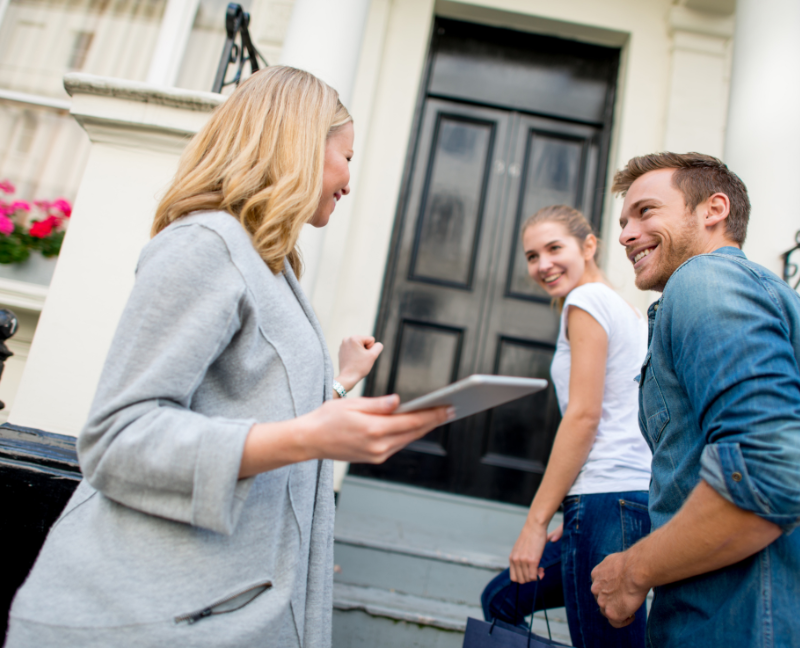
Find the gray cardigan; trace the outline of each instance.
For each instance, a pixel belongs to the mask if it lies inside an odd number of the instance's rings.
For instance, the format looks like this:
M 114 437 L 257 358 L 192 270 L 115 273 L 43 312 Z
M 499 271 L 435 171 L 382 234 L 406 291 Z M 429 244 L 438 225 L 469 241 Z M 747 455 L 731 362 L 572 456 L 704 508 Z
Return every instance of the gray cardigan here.
M 331 642 L 333 497 L 331 461 L 311 461 L 282 468 L 240 481 L 237 477 L 245 438 L 254 421 L 283 421 L 317 409 L 331 392 L 332 368 L 319 325 L 288 264 L 283 275 L 274 276 L 255 251 L 240 223 L 224 212 L 204 212 L 177 221 L 147 244 L 140 257 L 136 282 L 112 343 L 88 421 L 77 442 L 84 478 L 50 533 L 27 581 L 18 592 L 11 611 L 7 646 L 283 646 L 326 647 Z

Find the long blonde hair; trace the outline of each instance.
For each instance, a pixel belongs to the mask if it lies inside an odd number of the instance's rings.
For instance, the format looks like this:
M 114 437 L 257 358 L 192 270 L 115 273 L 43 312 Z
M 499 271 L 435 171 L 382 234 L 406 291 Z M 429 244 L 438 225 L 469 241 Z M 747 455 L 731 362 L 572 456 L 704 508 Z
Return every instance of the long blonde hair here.
M 218 108 L 204 127 L 194 136 L 181 157 L 178 170 L 168 191 L 158 205 L 151 231 L 153 237 L 177 219 L 197 210 L 223 210 L 237 218 L 251 237 L 254 247 L 274 274 L 281 272 L 286 258 L 297 276 L 303 271 L 297 242 L 303 225 L 313 217 L 321 199 L 326 140 L 331 133 L 352 120 L 335 90 L 308 72 L 285 66 L 273 66 L 257 72 L 246 81 Z

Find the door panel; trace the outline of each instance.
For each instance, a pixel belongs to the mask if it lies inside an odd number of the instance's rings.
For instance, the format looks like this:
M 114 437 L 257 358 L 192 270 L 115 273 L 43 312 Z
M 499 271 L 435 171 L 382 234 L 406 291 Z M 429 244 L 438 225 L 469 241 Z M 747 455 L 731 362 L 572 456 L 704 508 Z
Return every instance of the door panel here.
M 548 299 L 546 292 L 531 280 L 527 273 L 527 263 L 519 252 L 520 228 L 525 219 L 543 207 L 558 204 L 566 204 L 584 210 L 589 207 L 582 198 L 584 193 L 591 194 L 591 190 L 584 192 L 584 180 L 587 176 L 587 164 L 590 160 L 591 141 L 596 129 L 579 127 L 544 130 L 542 120 L 522 119 L 521 128 L 527 128 L 524 154 L 521 161 L 522 169 L 522 182 L 514 216 L 516 223 L 514 235 L 511 241 L 511 269 L 508 276 L 507 291 L 510 297 L 534 297 Z
M 417 224 L 409 276 L 413 280 L 427 280 L 466 289 L 471 286 L 484 209 L 484 199 L 487 187 L 486 180 L 492 154 L 495 123 L 465 119 L 463 115 L 446 114 L 437 110 L 435 130 L 420 213 Z

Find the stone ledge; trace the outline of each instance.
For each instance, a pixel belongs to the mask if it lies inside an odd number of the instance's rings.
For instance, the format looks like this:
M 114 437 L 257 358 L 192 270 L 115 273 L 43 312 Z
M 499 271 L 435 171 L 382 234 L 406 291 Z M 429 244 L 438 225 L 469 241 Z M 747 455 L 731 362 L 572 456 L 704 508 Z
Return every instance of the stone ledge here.
M 227 99 L 224 95 L 214 93 L 156 86 L 147 83 L 81 73 L 69 73 L 64 76 L 64 87 L 70 96 L 81 94 L 105 97 L 201 112 L 211 112 Z

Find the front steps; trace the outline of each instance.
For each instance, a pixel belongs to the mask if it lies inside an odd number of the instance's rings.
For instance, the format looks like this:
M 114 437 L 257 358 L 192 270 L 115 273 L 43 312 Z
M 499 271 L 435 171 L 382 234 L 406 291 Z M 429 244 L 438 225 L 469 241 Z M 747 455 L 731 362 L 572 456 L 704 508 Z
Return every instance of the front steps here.
M 356 477 L 347 477 L 344 483 L 337 508 L 334 555 L 335 563 L 333 648 L 398 647 L 461 648 L 467 617 L 481 618 L 480 593 L 491 578 L 507 566 L 507 556 L 524 522 L 526 508 Z M 560 609 L 548 612 L 554 640 L 570 643 L 564 611 Z M 544 618 L 537 614 L 534 620 L 534 631 L 547 637 Z

